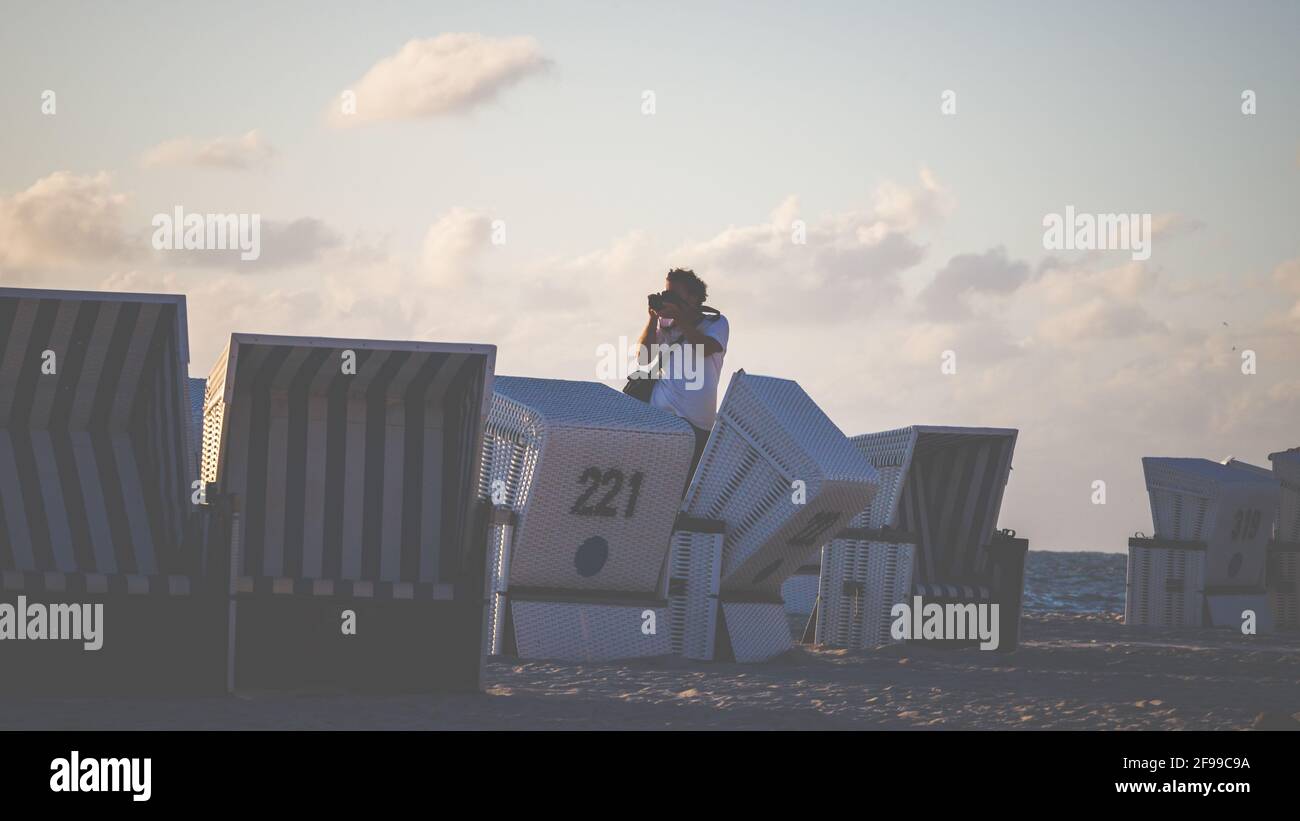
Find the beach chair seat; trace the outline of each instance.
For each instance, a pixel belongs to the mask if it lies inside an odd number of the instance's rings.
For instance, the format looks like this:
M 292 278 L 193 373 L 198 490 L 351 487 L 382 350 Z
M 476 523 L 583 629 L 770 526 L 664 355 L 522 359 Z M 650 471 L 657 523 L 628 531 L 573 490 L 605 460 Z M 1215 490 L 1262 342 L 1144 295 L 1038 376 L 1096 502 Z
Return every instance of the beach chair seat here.
M 725 522 L 695 518 L 683 514 L 677 517 L 670 552 L 668 595 L 671 625 L 671 650 L 674 654 L 697 660 L 712 660 L 715 654 L 717 634 L 718 600 Z
M 1205 567 L 1206 544 L 1198 541 L 1151 538 L 1140 535 L 1129 538 L 1125 615 L 1125 625 L 1161 627 L 1201 626 L 1204 622 Z
M 105 622 L 102 648 L 87 652 L 79 641 L 0 641 L 0 690 L 76 693 L 197 691 L 220 688 L 220 653 L 213 653 L 221 623 L 219 583 L 206 583 L 191 499 L 194 466 L 186 390 L 188 347 L 184 296 L 2 288 L 0 300 L 0 588 L 34 607 L 102 606 Z
M 478 494 L 495 509 L 488 538 L 489 624 L 484 646 L 487 654 L 590 662 L 670 654 L 672 645 L 669 605 L 665 587 L 666 563 L 682 487 L 687 481 L 695 440 L 687 422 L 599 383 L 501 376 L 496 380 L 491 412 L 486 428 Z
M 891 634 L 892 612 L 896 604 L 908 601 L 912 586 L 916 536 L 912 533 L 884 528 L 857 527 L 843 530 L 823 548 L 817 600 L 805 636 L 806 641 L 833 647 L 868 648 L 895 642 Z M 886 483 L 883 493 L 890 492 Z
M 494 346 L 234 334 L 209 376 L 204 411 L 203 480 L 209 485 L 210 542 L 228 555 L 228 687 L 233 688 L 341 689 L 380 692 L 477 690 L 482 662 L 480 647 L 483 615 L 485 515 L 475 496 L 482 427 L 490 394 L 495 354 Z
M 768 660 L 792 647 L 792 632 L 780 592 L 786 579 L 817 557 L 820 547 L 870 502 L 878 481 L 877 472 L 794 381 L 747 374 L 742 370 L 733 375 L 682 508 L 690 517 L 721 522 L 724 530 L 716 554 L 694 551 L 694 545 L 717 545 L 719 541 L 693 535 L 676 540 L 673 567 L 689 567 L 697 607 L 688 610 L 684 633 L 701 637 L 713 630 L 712 657 L 746 662 Z M 707 639 L 692 645 L 707 655 Z M 716 595 L 715 604 L 699 598 Z M 683 557 L 686 545 L 693 548 L 689 557 Z M 718 580 L 713 594 L 714 572 Z

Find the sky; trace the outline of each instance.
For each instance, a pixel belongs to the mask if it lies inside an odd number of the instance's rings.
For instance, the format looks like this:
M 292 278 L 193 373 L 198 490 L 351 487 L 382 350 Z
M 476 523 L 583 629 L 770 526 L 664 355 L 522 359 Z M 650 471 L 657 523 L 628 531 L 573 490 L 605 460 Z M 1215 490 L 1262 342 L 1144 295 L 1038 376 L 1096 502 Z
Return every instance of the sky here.
M 638 335 L 646 300 L 672 266 L 693 267 L 732 326 L 723 383 L 735 369 L 795 379 L 848 435 L 916 424 L 1016 427 L 1021 432 L 1000 521 L 1041 549 L 1125 550 L 1129 534 L 1152 529 L 1139 458 L 1145 455 L 1236 457 L 1267 466 L 1267 453 L 1300 444 L 1300 63 L 1298 3 L 704 3 L 5 3 L 0 37 L 0 285 L 186 293 L 193 376 L 205 376 L 233 332 L 496 343 L 497 373 L 597 380 L 601 347 Z M 262 255 L 154 248 L 153 219 L 180 207 L 187 213 L 260 214 Z M 1078 214 L 1150 214 L 1152 251 L 1045 249 L 1044 218 L 1072 206 Z

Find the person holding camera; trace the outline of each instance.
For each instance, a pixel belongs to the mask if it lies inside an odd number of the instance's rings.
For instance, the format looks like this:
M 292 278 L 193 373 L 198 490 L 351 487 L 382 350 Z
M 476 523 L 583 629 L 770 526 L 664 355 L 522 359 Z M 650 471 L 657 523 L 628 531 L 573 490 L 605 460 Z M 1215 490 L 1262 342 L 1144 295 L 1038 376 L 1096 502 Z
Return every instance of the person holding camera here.
M 695 433 L 695 448 L 691 469 L 692 476 L 701 457 L 717 412 L 718 386 L 729 335 L 728 320 L 717 311 L 704 305 L 708 286 L 690 269 L 674 268 L 667 273 L 664 292 L 649 295 L 649 318 L 639 340 L 639 362 L 643 367 L 650 364 L 653 350 L 659 352 L 659 362 L 648 397 L 641 395 L 651 405 L 679 416 L 691 424 Z

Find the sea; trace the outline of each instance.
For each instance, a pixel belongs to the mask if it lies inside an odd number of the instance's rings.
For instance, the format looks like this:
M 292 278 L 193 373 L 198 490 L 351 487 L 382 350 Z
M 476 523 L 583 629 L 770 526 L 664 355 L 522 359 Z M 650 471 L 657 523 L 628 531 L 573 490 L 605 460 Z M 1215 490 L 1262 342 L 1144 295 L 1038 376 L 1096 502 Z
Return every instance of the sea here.
M 1030 550 L 1026 560 L 1023 607 L 1026 612 L 1048 612 L 1122 614 L 1124 610 L 1126 586 L 1126 553 L 1034 551 Z M 806 615 L 811 612 L 817 595 L 818 577 L 813 575 L 793 575 L 784 585 L 782 591 L 788 613 Z
M 1125 553 L 1031 551 L 1026 559 L 1023 607 L 1026 612 L 1123 613 L 1125 603 L 1127 560 Z

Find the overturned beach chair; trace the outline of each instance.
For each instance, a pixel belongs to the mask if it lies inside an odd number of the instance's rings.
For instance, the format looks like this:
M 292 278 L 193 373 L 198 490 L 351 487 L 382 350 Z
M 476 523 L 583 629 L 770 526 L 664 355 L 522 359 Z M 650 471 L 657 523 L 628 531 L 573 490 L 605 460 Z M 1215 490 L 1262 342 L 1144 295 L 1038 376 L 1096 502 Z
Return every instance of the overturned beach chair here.
M 489 403 L 495 356 L 495 346 L 234 334 L 207 381 L 203 473 L 212 520 L 210 543 L 229 543 L 229 686 L 241 688 L 335 688 L 386 692 L 477 689 L 481 670 L 486 510 L 479 510 L 474 496 L 483 421 Z
M 911 427 L 857 436 L 851 439 L 881 474 L 881 487 L 870 506 L 823 548 L 818 605 L 811 623 L 817 644 L 862 649 L 895 641 L 891 633 L 893 607 L 919 596 L 924 603 L 998 604 L 999 649 L 1010 650 L 1017 646 L 1023 587 L 1023 566 L 1029 543 L 997 527 L 1003 495 L 1010 473 L 1017 433 L 1015 429 L 930 426 Z
M 1260 633 L 1271 629 L 1272 621 L 1265 584 L 1267 554 L 1280 499 L 1279 481 L 1269 470 L 1230 458 L 1219 462 L 1198 458 L 1143 457 L 1143 466 L 1155 529 L 1154 539 L 1137 536 L 1130 540 L 1125 624 L 1144 626 L 1198 626 L 1241 627 L 1243 612 L 1254 611 Z
M 0 691 L 127 693 L 220 690 L 222 681 L 220 576 L 204 572 L 191 498 L 194 472 L 186 385 L 188 356 L 184 296 L 13 289 L 0 289 L 0 602 L 47 608 L 80 608 L 80 615 L 102 606 L 101 648 L 87 651 L 82 641 L 0 640 Z
M 1280 484 L 1280 501 L 1273 541 L 1268 546 L 1266 564 L 1266 585 L 1275 626 L 1281 629 L 1293 630 L 1300 629 L 1300 447 L 1269 454 L 1273 472 Z
M 780 591 L 785 581 L 815 558 L 821 545 L 869 503 L 878 481 L 877 472 L 794 381 L 737 372 L 732 377 L 708 443 L 689 488 L 683 509 L 694 519 L 722 522 L 724 533 L 712 532 L 684 520 L 674 535 L 670 600 L 685 612 L 683 653 L 692 658 L 715 658 L 749 662 L 769 659 L 792 647 L 792 632 Z
M 693 453 L 694 435 L 686 421 L 631 398 L 601 383 L 499 376 L 484 438 L 479 497 L 493 503 L 494 516 L 489 541 L 489 621 L 485 649 L 489 655 L 592 661 L 663 655 L 673 652 L 671 622 L 664 586 L 669 543 Z

